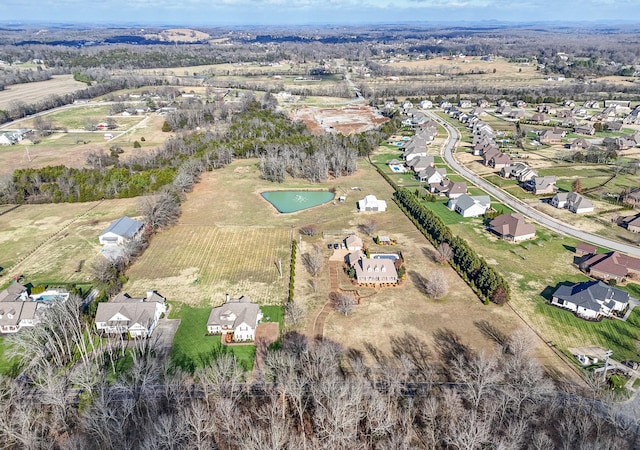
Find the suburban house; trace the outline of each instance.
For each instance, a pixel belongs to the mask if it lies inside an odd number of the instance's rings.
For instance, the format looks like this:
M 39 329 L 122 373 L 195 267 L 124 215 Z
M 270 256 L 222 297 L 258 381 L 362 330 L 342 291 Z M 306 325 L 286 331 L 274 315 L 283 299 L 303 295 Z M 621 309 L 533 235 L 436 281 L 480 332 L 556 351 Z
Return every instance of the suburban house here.
M 449 198 L 456 198 L 466 193 L 467 191 L 467 187 L 466 182 L 454 182 L 447 178 L 445 178 L 439 183 L 434 183 L 429 185 L 430 192 L 439 195 L 445 195 Z
M 549 118 L 547 116 L 544 112 L 540 112 L 533 114 L 533 115 L 530 120 L 533 122 L 538 123 L 547 123 L 549 122 Z
M 622 217 L 618 219 L 617 223 L 624 228 L 631 232 L 636 233 L 640 233 L 640 213 L 636 214 Z
M 526 164 L 521 162 L 515 162 L 517 163 L 512 163 L 502 168 L 500 172 L 500 176 L 507 178 L 514 178 L 523 183 L 537 176 L 537 173 Z
M 552 297 L 551 304 L 571 311 L 578 317 L 589 319 L 599 319 L 603 317 L 612 317 L 616 314 L 620 314 L 628 307 L 629 301 L 629 294 L 626 292 L 608 285 L 600 281 L 589 281 L 574 284 L 561 286 L 553 293 Z
M 434 157 L 430 155 L 428 156 L 421 156 L 412 159 L 407 162 L 407 165 L 416 173 L 426 169 L 428 167 L 434 166 Z
M 402 173 L 407 172 L 407 169 L 404 163 L 396 159 L 392 159 L 387 163 L 390 168 L 392 171 Z
M 258 304 L 252 303 L 249 297 L 243 296 L 237 299 L 230 299 L 229 295 L 227 294 L 225 303 L 220 306 L 213 308 L 207 322 L 207 330 L 209 334 L 221 334 L 224 341 L 228 342 L 233 341 L 251 341 L 255 340 L 255 334 L 257 326 L 262 321 L 263 315 Z
M 490 148 L 486 148 L 482 154 L 483 158 L 483 163 L 488 166 L 490 161 L 492 160 L 494 156 L 501 154 L 500 150 L 496 147 L 488 147 Z
M 39 318 L 36 312 L 38 308 L 38 302 L 30 301 L 4 301 L 0 303 L 0 333 L 14 333 L 25 327 L 34 326 L 39 322 Z
M 525 113 L 523 110 L 519 109 L 514 109 L 516 110 L 513 110 L 507 114 L 506 115 L 507 118 L 517 120 L 523 119 L 525 117 Z
M 455 211 L 464 217 L 477 217 L 484 214 L 490 206 L 490 196 L 471 196 L 464 194 L 456 198 L 450 200 L 447 205 L 448 208 Z
M 566 131 L 561 129 L 553 128 L 555 129 L 549 129 L 544 131 L 540 136 L 540 142 L 547 144 L 560 143 L 566 136 Z
M 16 282 L 12 282 L 7 288 L 0 292 L 0 302 L 14 302 L 25 301 L 29 298 L 28 291 L 26 287 L 20 283 Z
M 587 135 L 591 135 L 591 136 L 595 134 L 595 129 L 593 125 L 589 123 L 584 124 L 580 125 L 574 127 L 574 132 L 577 134 Z
M 358 251 L 362 249 L 364 245 L 362 239 L 358 236 L 354 234 L 351 234 L 345 238 L 344 242 L 347 249 L 352 252 L 354 251 Z
M 112 222 L 99 236 L 99 243 L 105 246 L 114 245 L 123 245 L 139 236 L 143 230 L 144 224 L 141 222 L 125 216 Z
M 166 311 L 166 299 L 154 291 L 147 291 L 145 298 L 133 298 L 126 294 L 119 294 L 108 302 L 98 303 L 95 319 L 96 328 L 99 334 L 118 335 L 126 334 L 132 338 L 145 338 L 151 336 L 160 318 Z
M 630 204 L 635 205 L 640 205 L 640 188 L 633 188 L 629 193 L 625 195 L 623 201 Z
M 514 242 L 518 242 L 524 240 L 535 238 L 535 227 L 531 224 L 526 223 L 522 214 L 516 213 L 509 213 L 498 216 L 489 223 L 489 230 L 501 237 L 502 239 Z
M 605 280 L 614 279 L 619 282 L 626 278 L 631 276 L 636 277 L 640 276 L 640 259 L 636 258 L 613 251 L 608 253 L 600 254 L 595 254 L 580 263 L 580 268 L 586 272 L 592 277 Z
M 386 200 L 379 200 L 373 195 L 368 195 L 363 199 L 358 201 L 357 204 L 359 211 L 376 212 L 382 212 L 386 211 L 387 205 Z
M 536 195 L 554 194 L 555 190 L 556 177 L 550 175 L 541 177 L 537 176 L 526 182 L 525 181 L 524 188 L 532 192 Z
M 551 205 L 560 209 L 565 208 L 576 214 L 593 212 L 594 206 L 590 200 L 575 192 L 568 193 L 564 192 L 558 193 L 551 199 Z
M 501 169 L 506 166 L 512 163 L 510 156 L 504 153 L 500 152 L 500 153 L 494 156 L 488 161 L 488 165 L 496 169 Z
M 360 284 L 396 284 L 398 281 L 398 274 L 393 259 L 381 258 L 368 258 L 361 252 L 356 252 L 348 255 L 347 263 L 355 269 L 356 281 Z
M 592 255 L 596 254 L 597 250 L 597 247 L 593 246 L 593 245 L 582 242 L 581 242 L 576 245 L 575 251 L 576 255 L 580 257 L 588 255 Z
M 568 143 L 568 148 L 571 150 L 584 150 L 588 149 L 591 145 L 586 139 L 582 138 L 575 138 L 569 145 Z
M 446 178 L 446 169 L 442 168 L 428 167 L 426 169 L 418 173 L 417 177 L 421 182 L 425 182 L 429 184 L 434 183 L 439 183 Z

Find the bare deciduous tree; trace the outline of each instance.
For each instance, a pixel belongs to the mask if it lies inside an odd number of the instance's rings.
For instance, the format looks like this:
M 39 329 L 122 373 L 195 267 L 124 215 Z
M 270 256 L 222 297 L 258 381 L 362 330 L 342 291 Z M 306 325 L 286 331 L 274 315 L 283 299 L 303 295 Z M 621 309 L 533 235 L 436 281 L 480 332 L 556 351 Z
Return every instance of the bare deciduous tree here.
M 447 279 L 446 274 L 443 270 L 435 270 L 430 276 L 426 283 L 425 288 L 428 295 L 435 299 L 440 299 L 445 296 L 448 292 L 449 287 Z
M 180 199 L 177 194 L 169 190 L 165 189 L 158 194 L 148 195 L 141 197 L 138 206 L 139 213 L 144 217 L 145 224 L 155 231 L 169 226 L 175 223 L 178 219 L 180 215 Z
M 285 320 L 286 324 L 290 325 L 295 327 L 303 321 L 305 317 L 306 313 L 305 309 L 300 304 L 293 302 L 288 302 L 285 307 Z
M 352 294 L 348 293 L 338 292 L 331 292 L 331 299 L 334 305 L 335 309 L 341 313 L 346 316 L 350 314 L 353 310 L 357 303 L 355 299 Z
M 452 259 L 453 255 L 453 251 L 448 243 L 442 241 L 436 248 L 435 259 L 438 263 L 442 264 L 446 264 Z
M 359 227 L 362 231 L 363 232 L 369 236 L 371 236 L 377 232 L 378 228 L 378 224 L 376 220 L 374 219 L 369 219 L 361 223 Z
M 312 250 L 302 255 L 302 259 L 303 263 L 310 274 L 315 277 L 320 273 L 324 265 L 324 257 L 323 253 L 321 249 L 318 245 L 314 245 Z

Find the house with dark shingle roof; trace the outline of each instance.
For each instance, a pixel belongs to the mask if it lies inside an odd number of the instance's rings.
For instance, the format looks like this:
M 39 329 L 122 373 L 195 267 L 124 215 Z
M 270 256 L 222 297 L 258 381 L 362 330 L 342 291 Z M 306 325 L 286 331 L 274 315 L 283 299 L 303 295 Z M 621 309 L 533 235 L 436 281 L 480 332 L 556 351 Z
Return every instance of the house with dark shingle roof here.
M 614 279 L 617 281 L 621 281 L 630 275 L 636 276 L 640 276 L 640 259 L 636 258 L 613 251 L 608 253 L 600 254 L 595 254 L 584 261 L 580 264 L 580 268 L 589 273 L 592 277 L 605 280 Z
M 550 303 L 555 306 L 572 311 L 578 317 L 589 319 L 599 319 L 603 317 L 613 317 L 614 314 L 623 312 L 628 306 L 629 302 L 629 294 L 626 292 L 608 285 L 600 281 L 590 281 L 569 285 L 565 285 L 561 286 L 554 292 Z
M 582 242 L 581 242 L 576 245 L 575 252 L 577 256 L 593 255 L 597 253 L 597 247 L 593 246 L 593 245 Z
M 522 214 L 516 213 L 509 213 L 498 216 L 489 223 L 489 230 L 501 237 L 502 239 L 514 242 L 519 242 L 523 240 L 531 239 L 535 237 L 535 227 L 531 224 L 526 223 Z
M 536 195 L 540 195 L 551 194 L 555 192 L 556 187 L 555 185 L 556 181 L 556 177 L 552 175 L 546 175 L 548 176 L 539 177 L 539 176 L 525 182 L 524 187 L 528 190 L 532 192 Z
M 638 213 L 633 215 L 621 217 L 617 223 L 624 228 L 631 232 L 636 233 L 640 233 L 640 213 Z

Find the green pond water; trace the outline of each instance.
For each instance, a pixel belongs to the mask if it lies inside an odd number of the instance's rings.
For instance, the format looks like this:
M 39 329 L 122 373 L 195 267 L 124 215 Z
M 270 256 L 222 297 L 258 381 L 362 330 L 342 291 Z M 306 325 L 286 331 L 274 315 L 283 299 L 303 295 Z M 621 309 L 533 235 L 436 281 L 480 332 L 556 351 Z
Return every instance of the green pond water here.
M 293 190 L 289 191 L 267 191 L 260 194 L 281 213 L 290 213 L 314 207 L 328 202 L 334 199 L 334 193 L 327 191 L 308 191 Z

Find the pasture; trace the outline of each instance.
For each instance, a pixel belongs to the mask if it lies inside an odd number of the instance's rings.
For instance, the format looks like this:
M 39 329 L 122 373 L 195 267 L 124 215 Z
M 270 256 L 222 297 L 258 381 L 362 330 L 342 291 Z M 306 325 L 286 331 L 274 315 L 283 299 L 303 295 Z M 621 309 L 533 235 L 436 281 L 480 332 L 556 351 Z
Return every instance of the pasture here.
M 114 220 L 124 215 L 136 216 L 136 199 L 118 199 L 99 202 L 63 204 L 23 205 L 0 216 L 0 265 L 5 269 L 0 274 L 0 285 L 7 284 L 14 275 L 24 275 L 26 281 L 34 284 L 62 282 L 85 282 L 89 279 L 88 268 L 93 260 L 101 254 L 97 236 Z M 77 271 L 80 265 L 82 270 Z
M 9 110 L 15 102 L 36 103 L 43 100 L 47 97 L 53 95 L 62 95 L 86 88 L 86 84 L 74 80 L 72 75 L 54 75 L 51 80 L 21 84 L 6 86 L 5 90 L 0 91 L 0 109 Z

